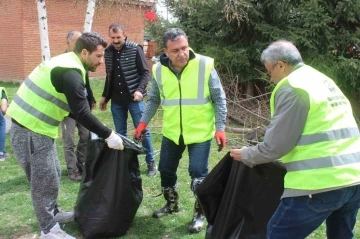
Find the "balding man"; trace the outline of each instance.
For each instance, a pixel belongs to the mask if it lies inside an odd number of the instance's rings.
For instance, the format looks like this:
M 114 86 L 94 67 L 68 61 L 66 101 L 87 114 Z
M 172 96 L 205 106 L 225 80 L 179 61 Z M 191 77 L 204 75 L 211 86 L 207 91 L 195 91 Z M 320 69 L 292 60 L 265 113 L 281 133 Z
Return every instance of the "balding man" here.
M 72 30 L 70 31 L 69 31 L 66 37 L 66 39 L 67 47 L 66 52 L 72 52 L 75 46 L 75 44 L 77 40 L 82 34 L 80 31 Z
M 62 136 L 64 156 L 66 162 L 68 175 L 68 179 L 75 181 L 81 181 L 82 177 L 83 165 L 85 161 L 86 157 L 87 146 L 87 142 L 89 138 L 89 131 L 85 127 L 75 120 L 69 117 L 65 117 L 61 124 L 62 132 Z M 66 52 L 72 52 L 74 48 L 77 39 L 83 34 L 79 31 L 75 31 L 73 30 L 68 33 L 66 38 L 67 46 Z M 86 86 L 88 94 L 87 98 L 92 109 L 96 108 L 96 102 L 93 96 L 92 91 L 90 87 L 88 74 L 86 74 Z M 75 131 L 77 127 L 78 132 L 79 140 L 76 145 L 75 138 Z

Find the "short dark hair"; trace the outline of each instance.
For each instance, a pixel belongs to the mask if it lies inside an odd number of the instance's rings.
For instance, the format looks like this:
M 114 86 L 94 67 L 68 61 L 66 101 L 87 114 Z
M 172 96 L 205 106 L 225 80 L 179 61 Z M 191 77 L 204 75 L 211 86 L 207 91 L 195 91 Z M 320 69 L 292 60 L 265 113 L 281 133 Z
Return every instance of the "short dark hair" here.
M 99 34 L 95 32 L 85 32 L 87 33 L 83 33 L 78 39 L 75 45 L 74 50 L 75 53 L 78 54 L 84 49 L 86 49 L 90 54 L 94 51 L 96 50 L 98 45 L 102 45 L 105 49 L 107 45 L 107 44 L 106 40 Z
M 186 34 L 182 29 L 178 28 L 169 28 L 169 30 L 168 28 L 164 34 L 163 39 L 163 45 L 166 49 L 167 47 L 167 40 L 174 41 L 178 40 L 180 36 L 184 36 L 187 40 L 188 38 Z
M 124 28 L 123 25 L 119 24 L 117 24 L 113 23 L 113 25 L 112 23 L 109 27 L 109 32 L 111 31 L 115 33 L 117 33 L 120 29 L 124 34 L 125 30 Z

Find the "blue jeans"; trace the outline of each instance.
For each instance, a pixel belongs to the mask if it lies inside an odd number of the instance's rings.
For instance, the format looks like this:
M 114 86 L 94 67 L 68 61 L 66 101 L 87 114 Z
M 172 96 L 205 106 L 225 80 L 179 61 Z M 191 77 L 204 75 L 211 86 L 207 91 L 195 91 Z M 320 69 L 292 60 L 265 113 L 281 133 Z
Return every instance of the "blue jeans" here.
M 116 132 L 126 137 L 127 137 L 127 126 L 128 110 L 132 118 L 133 124 L 136 129 L 139 123 L 144 110 L 144 105 L 143 100 L 139 102 L 133 102 L 126 104 L 119 104 L 111 103 L 111 110 L 115 127 Z M 147 151 L 145 161 L 149 163 L 155 162 L 154 152 L 153 149 L 150 133 L 148 129 L 146 129 L 145 138 L 142 142 L 142 144 L 146 151 Z
M 353 239 L 354 235 L 352 231 L 355 224 L 360 202 L 360 185 L 356 185 L 331 191 L 311 195 L 311 199 L 309 196 L 291 197 L 282 199 L 280 204 L 267 225 L 267 239 L 304 239 L 317 228 L 326 220 L 326 233 L 328 239 Z
M 0 110 L 0 152 L 5 152 L 5 148 L 6 132 L 6 121 L 4 116 L 2 112 Z
M 209 154 L 211 146 L 211 140 L 206 141 L 201 143 L 196 143 L 188 145 L 185 145 L 181 135 L 179 145 L 176 144 L 171 140 L 163 136 L 161 147 L 159 167 L 161 178 L 161 187 L 172 187 L 176 185 L 177 179 L 177 174 L 176 174 L 179 163 L 186 146 L 188 147 L 189 159 L 189 164 L 188 171 L 191 179 L 199 178 L 207 176 L 208 172 L 208 162 Z

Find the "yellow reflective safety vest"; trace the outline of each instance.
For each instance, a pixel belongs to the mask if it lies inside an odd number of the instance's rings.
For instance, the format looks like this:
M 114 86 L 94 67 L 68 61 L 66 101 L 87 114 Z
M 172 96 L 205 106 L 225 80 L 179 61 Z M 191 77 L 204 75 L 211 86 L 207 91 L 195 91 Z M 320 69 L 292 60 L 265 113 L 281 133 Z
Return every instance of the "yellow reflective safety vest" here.
M 214 59 L 197 54 L 195 58 L 190 60 L 181 73 L 181 79 L 178 79 L 176 75 L 166 66 L 162 66 L 160 62 L 154 65 L 152 71 L 159 88 L 161 100 L 161 104 L 163 109 L 163 126 L 162 131 L 164 136 L 168 138 L 179 145 L 179 138 L 182 133 L 185 145 L 195 143 L 200 143 L 209 140 L 214 136 L 215 128 L 215 114 L 214 107 L 210 99 L 209 81 L 210 77 L 210 73 L 214 66 Z
M 305 65 L 293 71 L 290 75 L 279 82 L 272 93 L 270 102 L 271 114 L 273 116 L 275 109 L 275 96 L 277 91 L 284 85 L 288 84 L 293 87 L 304 90 L 308 93 L 310 101 L 310 107 L 305 126 L 296 146 L 287 154 L 280 159 L 284 164 L 287 170 L 284 181 L 284 188 L 303 190 L 317 190 L 344 186 L 360 183 L 360 135 L 358 127 L 353 116 L 351 105 L 348 100 L 334 82 L 325 75 L 309 66 Z
M 81 74 L 85 85 L 85 70 L 78 56 L 74 52 L 69 52 L 52 58 L 49 60 L 42 63 L 35 68 L 28 77 L 21 85 L 10 105 L 7 114 L 10 116 L 23 126 L 37 133 L 54 138 L 58 137 L 58 127 L 63 118 L 69 114 L 70 110 L 65 95 L 62 93 L 57 92 L 51 81 L 52 71 L 55 68 L 69 68 L 78 70 Z

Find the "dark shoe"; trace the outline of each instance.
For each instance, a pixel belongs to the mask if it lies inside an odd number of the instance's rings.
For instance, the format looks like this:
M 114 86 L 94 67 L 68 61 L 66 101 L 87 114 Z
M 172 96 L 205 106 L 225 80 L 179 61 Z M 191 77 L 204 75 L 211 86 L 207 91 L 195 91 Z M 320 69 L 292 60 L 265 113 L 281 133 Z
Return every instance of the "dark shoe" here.
M 188 229 L 190 233 L 196 233 L 201 231 L 204 225 L 204 221 L 205 219 L 203 211 L 200 205 L 196 199 L 194 206 L 194 215 L 191 223 L 190 224 Z
M 83 173 L 84 164 L 83 163 L 77 162 L 76 165 L 78 169 L 79 174 L 82 175 Z
M 156 175 L 157 171 L 157 166 L 155 162 L 151 162 L 153 163 L 148 163 L 147 165 L 148 169 L 147 172 L 147 176 L 152 177 L 154 177 Z
M 177 204 L 175 205 L 166 203 L 166 205 L 162 208 L 154 212 L 153 211 L 152 217 L 155 218 L 160 218 L 169 214 L 176 213 L 180 211 L 180 210 Z
M 69 172 L 68 174 L 68 178 L 73 181 L 81 181 L 82 177 L 80 173 L 77 171 L 72 171 L 74 172 Z
M 179 198 L 176 185 L 175 187 L 162 188 L 163 194 L 167 202 L 166 205 L 162 208 L 156 211 L 152 214 L 152 217 L 157 218 L 159 218 L 169 214 L 176 213 L 180 211 L 178 204 L 178 198 Z

